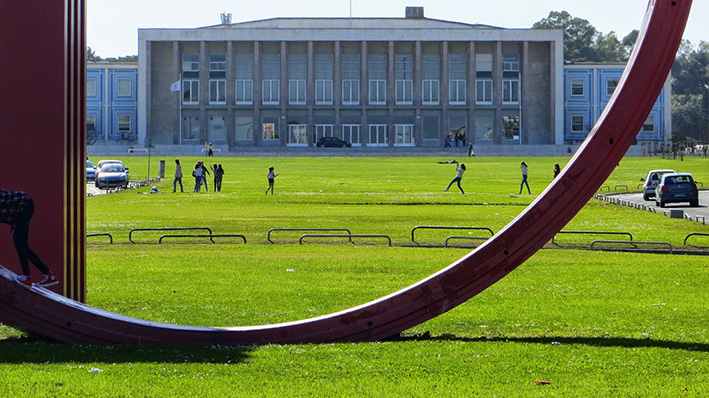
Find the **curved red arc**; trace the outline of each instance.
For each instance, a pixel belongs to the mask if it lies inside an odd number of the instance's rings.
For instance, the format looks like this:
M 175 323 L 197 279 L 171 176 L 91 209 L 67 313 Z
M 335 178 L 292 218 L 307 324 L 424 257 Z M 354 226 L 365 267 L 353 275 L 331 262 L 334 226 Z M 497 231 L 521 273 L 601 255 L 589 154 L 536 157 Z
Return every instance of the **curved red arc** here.
M 443 313 L 470 299 L 490 286 L 519 266 L 554 236 L 587 202 L 604 182 L 627 151 L 650 111 L 671 68 L 691 7 L 691 0 L 652 0 L 649 5 L 635 49 L 610 103 L 579 150 L 559 176 L 525 211 L 492 238 L 462 259 L 429 277 L 400 291 L 366 304 L 336 313 L 315 318 L 273 325 L 227 328 L 191 327 L 154 323 L 118 315 L 86 306 L 41 289 L 26 289 L 11 280 L 12 274 L 0 266 L 0 316 L 18 323 L 34 331 L 65 342 L 201 345 L 241 345 L 275 343 L 299 343 L 376 340 L 391 336 Z

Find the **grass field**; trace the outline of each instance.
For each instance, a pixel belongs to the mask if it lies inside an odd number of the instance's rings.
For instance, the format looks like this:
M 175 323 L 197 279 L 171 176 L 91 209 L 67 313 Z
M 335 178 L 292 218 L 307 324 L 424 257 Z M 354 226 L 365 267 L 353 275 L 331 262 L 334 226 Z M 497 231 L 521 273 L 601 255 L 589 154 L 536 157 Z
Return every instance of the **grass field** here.
M 709 262 L 706 257 L 543 249 L 503 280 L 456 309 L 409 330 L 394 340 L 376 343 L 241 347 L 201 347 L 71 346 L 49 342 L 23 331 L 0 325 L 0 397 L 103 396 L 107 397 L 308 396 L 418 397 L 525 396 L 709 396 L 709 317 L 708 308 Z M 497 231 L 523 210 L 552 180 L 552 164 L 569 160 L 560 158 L 529 158 L 531 194 L 514 197 L 519 188 L 519 158 L 465 158 L 464 194 L 442 191 L 455 174 L 453 165 L 438 165 L 432 158 L 216 158 L 226 170 L 222 193 L 139 195 L 134 191 L 88 198 L 88 233 L 110 232 L 116 240 L 114 246 L 97 237 L 88 241 L 88 304 L 134 317 L 169 323 L 220 326 L 266 324 L 316 316 L 351 307 L 403 288 L 444 267 L 469 252 L 460 248 L 387 247 L 382 241 L 313 240 L 298 246 L 298 233 L 274 233 L 275 246 L 266 241 L 269 228 L 349 228 L 354 233 L 389 234 L 397 245 L 411 245 L 410 232 L 415 225 L 485 226 Z M 688 232 L 707 232 L 707 226 L 592 200 L 565 229 L 628 231 L 638 240 L 663 240 L 679 246 Z M 709 182 L 709 159 L 685 158 L 684 162 L 643 158 L 626 158 L 608 180 L 608 186 L 627 185 L 633 190 L 649 168 L 669 167 L 693 173 L 697 180 Z M 248 245 L 225 239 L 214 245 L 185 240 L 156 245 L 158 233 L 136 235 L 136 246 L 126 240 L 130 228 L 208 226 L 216 232 L 245 234 Z M 450 232 L 425 232 L 416 240 L 439 246 Z M 276 166 L 276 194 L 265 196 L 267 167 Z M 126 158 L 133 174 L 146 175 L 147 158 Z M 564 237 L 564 242 L 588 244 L 589 237 Z M 162 191 L 172 191 L 171 177 L 158 184 Z M 187 175 L 196 158 L 181 158 Z M 191 191 L 192 177 L 185 177 L 185 189 Z M 173 159 L 166 159 L 170 176 Z M 150 168 L 157 171 L 157 158 Z

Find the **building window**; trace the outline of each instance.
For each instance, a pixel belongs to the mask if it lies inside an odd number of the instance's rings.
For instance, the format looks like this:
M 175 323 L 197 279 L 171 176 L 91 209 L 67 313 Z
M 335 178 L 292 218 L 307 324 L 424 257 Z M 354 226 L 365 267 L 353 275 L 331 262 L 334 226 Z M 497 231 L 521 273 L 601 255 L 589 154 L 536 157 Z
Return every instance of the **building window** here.
M 315 88 L 316 92 L 315 99 L 316 105 L 331 105 L 333 102 L 333 53 L 317 53 L 315 56 Z
M 439 116 L 423 116 L 422 121 L 422 138 L 425 140 L 438 140 L 440 136 L 440 129 Z
M 288 55 L 288 66 L 289 88 L 289 105 L 306 105 L 306 88 L 307 66 L 307 54 L 303 53 L 292 53 Z
M 348 124 L 344 124 L 340 127 L 342 127 L 342 136 L 343 140 L 348 141 L 354 145 L 361 144 L 360 131 L 360 125 Z
M 97 79 L 95 78 L 87 78 L 86 83 L 86 93 L 87 97 L 93 97 L 97 95 Z
M 249 79 L 236 79 L 236 105 L 253 105 L 253 80 Z
M 263 85 L 262 89 L 263 97 L 263 105 L 278 105 L 279 103 L 280 92 L 279 81 L 278 79 L 272 79 L 268 80 L 263 80 Z
M 502 130 L 504 140 L 512 140 L 516 141 L 520 139 L 519 132 L 519 116 L 503 116 L 503 132 Z
M 396 95 L 395 100 L 397 105 L 409 105 L 413 104 L 413 54 L 409 53 L 397 53 L 395 56 L 395 61 Z
M 210 117 L 208 127 L 208 141 L 226 141 L 226 119 L 223 117 Z
M 503 72 L 519 72 L 519 54 L 503 54 Z
M 191 141 L 199 140 L 200 136 L 200 125 L 198 117 L 183 117 L 182 130 L 182 137 L 183 141 L 193 140 Z
M 130 97 L 132 93 L 132 80 L 128 78 L 121 78 L 117 79 L 117 95 L 120 97 Z
M 465 53 L 451 53 L 449 56 L 449 105 L 466 105 L 466 65 L 467 57 Z
M 253 54 L 247 53 L 237 53 L 236 58 L 236 105 L 253 105 Z
M 209 80 L 209 92 L 210 98 L 209 103 L 213 105 L 221 105 L 226 104 L 226 80 L 222 79 L 217 80 Z
M 399 124 L 394 126 L 395 128 L 395 145 L 400 146 L 411 146 L 415 145 L 414 129 L 414 125 L 410 124 Z
M 369 128 L 369 139 L 368 146 L 387 146 L 388 144 L 387 125 L 383 124 L 372 124 L 368 126 Z
M 295 146 L 307 146 L 307 125 L 296 125 L 292 124 L 288 126 L 288 145 Z
M 571 79 L 570 84 L 571 82 L 571 96 L 584 96 L 584 80 L 582 79 Z
M 503 103 L 508 104 L 519 104 L 520 89 L 519 80 L 515 79 L 504 79 L 503 82 Z
M 369 105 L 386 105 L 386 54 L 370 54 L 368 59 L 369 89 Z
M 342 55 L 342 103 L 345 105 L 359 105 L 360 97 L 360 86 L 359 82 L 360 70 L 360 55 L 356 53 L 346 53 Z
M 92 133 L 96 132 L 96 115 L 91 114 L 93 115 L 86 115 L 86 128 L 87 132 Z
M 607 79 L 606 82 L 606 92 L 607 96 L 612 96 L 612 95 L 616 88 L 619 82 L 619 79 L 615 78 L 611 79 Z
M 280 101 L 280 54 L 276 53 L 264 53 L 262 56 L 262 101 L 264 105 L 278 105 Z
M 226 67 L 226 54 L 211 54 L 209 58 L 210 62 L 209 65 L 210 77 L 225 77 Z
M 199 54 L 182 54 L 182 73 L 189 72 L 199 72 Z M 196 77 L 195 75 L 191 77 Z
M 253 116 L 235 116 L 235 140 L 253 140 Z
M 332 137 L 334 136 L 333 132 L 334 128 L 334 125 L 329 124 L 327 125 L 315 125 L 315 136 L 316 142 L 318 138 L 328 137 Z
M 263 140 L 279 140 L 279 125 L 278 127 L 279 117 L 264 117 L 262 124 L 262 134 Z
M 571 132 L 576 133 L 584 133 L 585 131 L 585 119 L 583 115 L 572 115 L 571 118 Z
M 120 114 L 117 116 L 118 126 L 118 132 L 120 133 L 122 137 L 127 136 L 127 134 L 131 132 L 131 115 L 129 114 Z
M 440 102 L 440 82 L 439 78 L 440 74 L 440 59 L 438 53 L 423 53 L 422 57 L 422 103 L 425 105 L 438 105 Z
M 476 73 L 480 73 L 484 74 L 489 73 L 491 74 L 493 69 L 493 54 L 489 53 L 480 53 L 475 56 Z
M 289 105 L 306 105 L 306 79 L 290 79 L 289 82 Z
M 655 132 L 655 119 L 654 115 L 649 115 L 645 122 L 644 123 L 641 131 L 645 133 L 651 133 Z
M 486 105 L 492 104 L 492 91 L 493 83 L 492 79 L 476 79 L 476 104 L 481 104 Z
M 199 105 L 199 80 L 182 80 L 182 90 L 183 104 L 188 105 Z
M 316 85 L 315 87 L 316 91 L 316 96 L 315 100 L 317 105 L 331 105 L 333 102 L 333 80 L 329 79 L 319 79 L 315 81 Z

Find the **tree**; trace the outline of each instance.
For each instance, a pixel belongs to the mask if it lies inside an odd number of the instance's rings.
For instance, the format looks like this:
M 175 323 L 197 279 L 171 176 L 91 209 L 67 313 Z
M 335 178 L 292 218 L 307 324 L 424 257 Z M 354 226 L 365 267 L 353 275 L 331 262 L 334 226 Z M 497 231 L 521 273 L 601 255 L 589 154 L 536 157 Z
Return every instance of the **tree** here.
M 672 68 L 672 126 L 673 134 L 682 139 L 689 137 L 709 144 L 709 43 L 702 41 L 696 47 L 689 42 L 683 40 Z
M 623 45 L 626 49 L 627 54 L 630 55 L 637 41 L 639 35 L 639 31 L 637 30 L 633 30 L 627 35 L 623 38 L 622 43 Z
M 595 46 L 596 60 L 604 62 L 615 62 L 619 63 L 628 61 L 628 53 L 625 46 L 618 39 L 615 32 L 611 31 L 606 35 L 599 33 L 596 39 Z
M 86 61 L 89 62 L 97 62 L 102 61 L 101 57 L 100 57 L 96 55 L 94 50 L 91 49 L 91 47 L 87 47 L 86 50 Z
M 566 11 L 551 11 L 549 16 L 535 23 L 532 27 L 534 29 L 564 29 L 564 44 L 565 60 L 573 62 L 593 61 L 597 60 L 594 44 L 595 39 L 598 34 L 596 29 L 587 20 L 579 18 L 573 17 Z
M 673 142 L 685 141 L 689 137 L 697 141 L 702 141 L 702 137 L 707 130 L 707 119 L 704 112 L 705 100 L 705 96 L 690 94 L 684 95 L 672 94 L 672 128 Z

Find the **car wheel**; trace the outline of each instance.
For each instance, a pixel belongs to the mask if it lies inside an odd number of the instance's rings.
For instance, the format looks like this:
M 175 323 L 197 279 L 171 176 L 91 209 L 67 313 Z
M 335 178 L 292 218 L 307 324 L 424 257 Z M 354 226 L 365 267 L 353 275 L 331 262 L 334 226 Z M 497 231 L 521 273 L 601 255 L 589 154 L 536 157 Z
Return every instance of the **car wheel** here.
M 649 195 L 645 194 L 643 196 L 643 200 L 647 201 L 651 200 L 650 199 Z
M 660 201 L 659 204 L 659 205 L 661 208 L 665 208 L 665 203 L 664 201 Z
M 699 202 L 698 200 L 694 200 L 689 202 L 690 203 L 690 207 L 697 207 L 699 206 Z
M 324 144 L 320 144 L 319 147 L 321 148 L 325 148 L 325 145 Z

